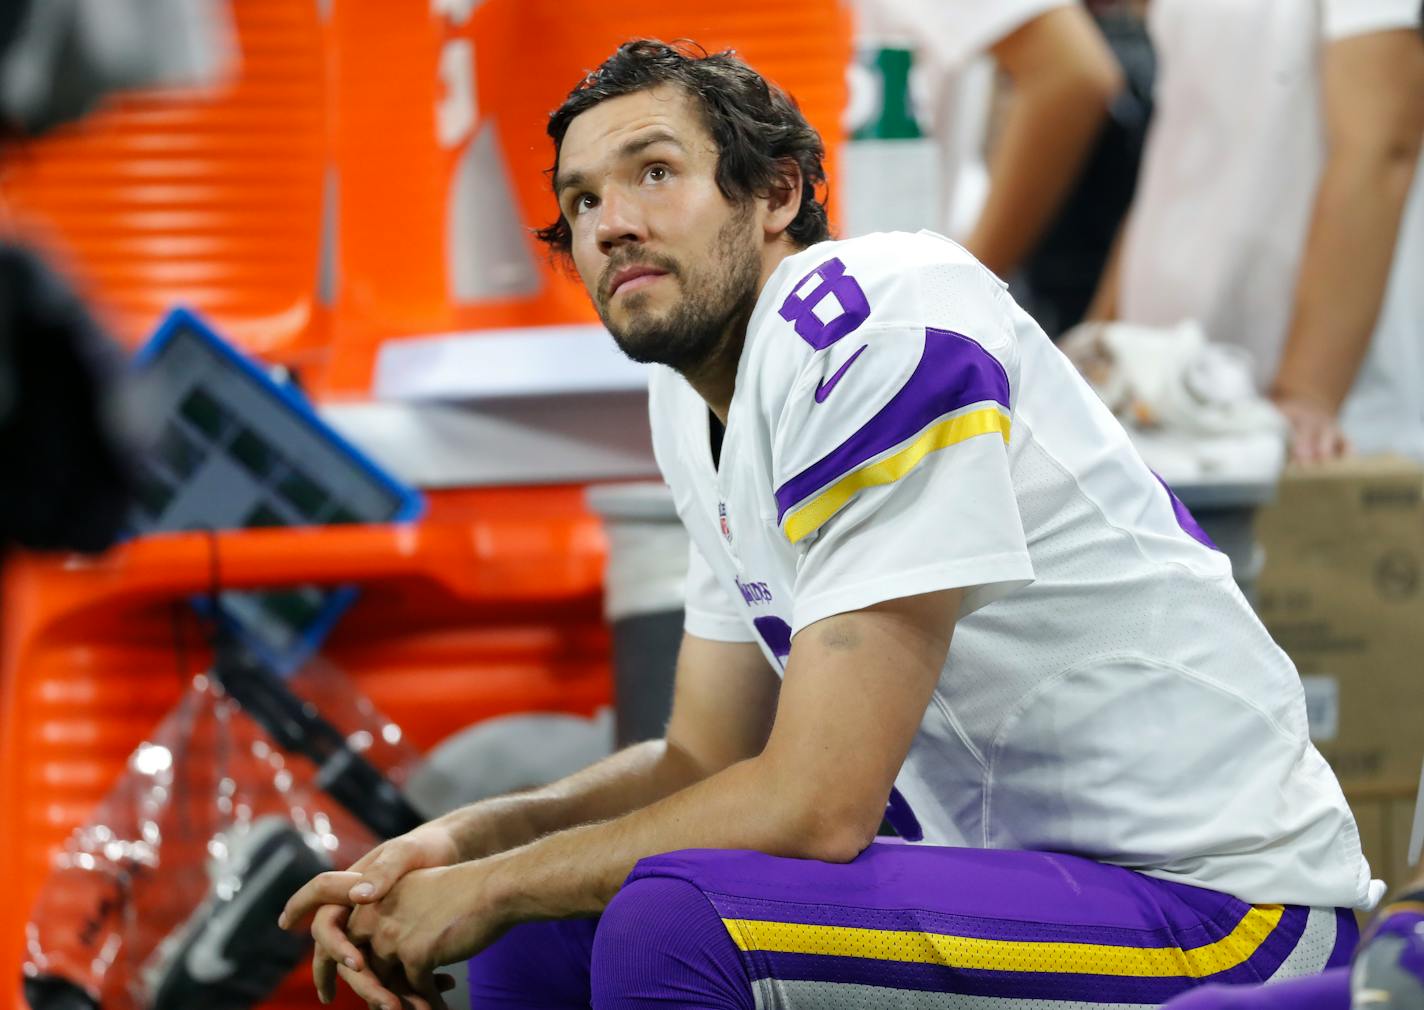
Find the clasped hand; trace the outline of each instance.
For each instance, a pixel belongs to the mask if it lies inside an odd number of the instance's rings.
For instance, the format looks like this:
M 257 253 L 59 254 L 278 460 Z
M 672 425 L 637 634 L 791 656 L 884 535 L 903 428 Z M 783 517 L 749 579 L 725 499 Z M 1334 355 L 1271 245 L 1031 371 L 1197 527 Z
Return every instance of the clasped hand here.
M 437 968 L 469 957 L 492 942 L 502 931 L 484 900 L 480 862 L 413 870 L 388 883 L 371 880 L 358 870 L 326 872 L 312 879 L 289 900 L 278 923 L 285 929 L 297 930 L 308 916 L 314 916 L 311 931 L 316 944 L 312 973 L 319 997 L 324 1004 L 334 996 L 334 973 L 371 1007 L 386 1010 L 444 1010 L 440 992 L 455 984 L 449 976 L 435 974 Z

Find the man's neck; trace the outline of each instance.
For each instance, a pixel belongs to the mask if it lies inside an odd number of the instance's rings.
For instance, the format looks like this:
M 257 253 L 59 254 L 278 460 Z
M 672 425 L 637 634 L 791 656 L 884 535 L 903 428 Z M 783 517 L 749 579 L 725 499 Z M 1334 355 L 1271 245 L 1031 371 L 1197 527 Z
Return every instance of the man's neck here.
M 745 344 L 750 318 L 773 272 L 787 257 L 801 251 L 783 236 L 764 246 L 756 300 L 746 313 L 732 320 L 714 355 L 695 370 L 683 372 L 684 377 L 698 394 L 702 397 L 717 418 L 725 425 L 734 393 L 738 368 Z
M 699 365 L 696 369 L 683 372 L 684 377 L 722 423 L 726 424 L 731 401 L 735 391 L 736 376 L 746 336 L 750 313 L 734 318 L 719 342 L 717 350 L 712 357 Z

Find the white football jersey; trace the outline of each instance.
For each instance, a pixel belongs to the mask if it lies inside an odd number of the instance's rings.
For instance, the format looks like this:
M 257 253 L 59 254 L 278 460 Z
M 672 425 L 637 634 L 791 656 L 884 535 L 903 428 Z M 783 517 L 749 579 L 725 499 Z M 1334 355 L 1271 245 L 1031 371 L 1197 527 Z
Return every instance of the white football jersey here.
M 799 629 L 828 616 L 905 596 L 960 586 L 967 590 L 945 667 L 891 796 L 889 815 L 904 836 L 930 843 L 1075 853 L 1259 902 L 1362 907 L 1377 898 L 1350 811 L 1330 768 L 1309 740 L 1300 678 L 1236 589 L 1228 562 L 1140 458 L 1115 420 L 999 281 L 960 247 L 936 234 L 878 234 L 816 245 L 783 261 L 765 286 L 749 325 L 719 461 L 711 459 L 708 407 L 678 373 L 655 367 L 649 402 L 656 454 L 692 543 L 685 628 L 701 638 L 757 642 L 780 671 Z

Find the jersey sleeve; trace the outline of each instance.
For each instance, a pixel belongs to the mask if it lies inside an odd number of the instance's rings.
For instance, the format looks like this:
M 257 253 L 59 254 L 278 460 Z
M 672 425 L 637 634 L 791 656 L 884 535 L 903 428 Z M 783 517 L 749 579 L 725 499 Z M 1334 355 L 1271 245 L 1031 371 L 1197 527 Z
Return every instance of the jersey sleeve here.
M 1418 0 L 1325 0 L 1323 5 L 1324 35 L 1329 42 L 1353 36 L 1400 29 L 1419 29 L 1421 21 L 1421 8 Z
M 950 588 L 966 588 L 961 617 L 1031 581 L 1033 574 L 1009 465 L 1018 364 L 1010 316 L 1000 295 L 983 284 L 964 288 L 963 332 L 946 326 L 868 325 L 837 339 L 835 345 L 812 357 L 789 393 L 773 443 L 776 519 L 781 535 L 798 550 L 792 632 L 825 617 L 897 598 Z
M 945 69 L 958 70 L 1024 25 L 1051 10 L 1074 5 L 1076 0 L 897 0 L 857 0 L 857 13 L 865 33 L 891 37 L 909 36 Z
M 690 540 L 684 599 L 684 629 L 687 633 L 709 640 L 731 642 L 749 642 L 757 640 L 744 615 L 745 608 L 737 607 L 719 582 L 695 542 Z

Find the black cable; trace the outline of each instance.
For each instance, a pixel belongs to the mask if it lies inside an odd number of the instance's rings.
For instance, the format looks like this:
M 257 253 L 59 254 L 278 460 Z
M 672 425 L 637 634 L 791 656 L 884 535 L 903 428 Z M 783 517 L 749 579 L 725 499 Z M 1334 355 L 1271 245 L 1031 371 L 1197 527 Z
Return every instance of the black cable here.
M 208 597 L 212 616 L 215 622 L 218 616 L 222 584 L 218 531 L 213 526 L 204 526 L 204 530 L 207 534 L 207 541 L 209 549 L 209 574 Z
M 214 654 L 212 676 L 225 693 L 286 752 L 303 755 L 317 767 L 315 784 L 380 838 L 393 837 L 418 827 L 424 820 L 395 785 L 363 755 L 352 750 L 343 733 L 321 716 L 316 706 L 296 695 L 282 678 L 243 641 L 239 632 L 221 619 L 220 600 L 223 590 L 218 532 L 207 526 L 209 552 L 208 615 L 211 622 L 210 639 Z
M 174 655 L 180 687 L 186 686 L 190 677 L 190 662 L 184 625 L 184 602 L 175 599 L 170 605 L 170 621 L 173 638 Z
M 218 613 L 221 596 L 223 591 L 219 536 L 219 530 L 207 525 L 193 528 L 193 532 L 205 532 L 208 549 L 208 583 L 203 595 L 206 599 L 209 612 L 210 624 L 205 628 L 189 602 L 182 600 L 173 600 L 170 610 L 175 658 L 180 683 L 185 685 L 192 673 L 186 630 L 185 616 L 194 619 L 202 630 L 209 646 L 216 649 L 219 643 Z
M 208 550 L 208 584 L 205 591 L 212 620 L 205 629 L 189 600 L 174 600 L 170 606 L 170 612 L 175 660 L 179 677 L 180 692 L 190 688 L 193 674 L 186 630 L 188 620 L 197 623 L 215 654 L 220 647 L 219 628 L 216 619 L 222 587 L 220 548 L 217 530 L 209 525 L 193 529 L 205 533 Z M 189 812 L 176 818 L 180 827 L 192 830 L 201 820 L 194 817 L 193 803 L 199 802 L 197 792 L 183 776 L 174 774 L 172 801 L 175 807 L 186 806 Z M 220 781 L 229 755 L 225 753 L 215 756 L 215 775 Z M 222 719 L 221 705 L 215 704 L 212 713 L 214 719 Z M 174 753 L 174 764 L 186 763 L 186 755 Z

